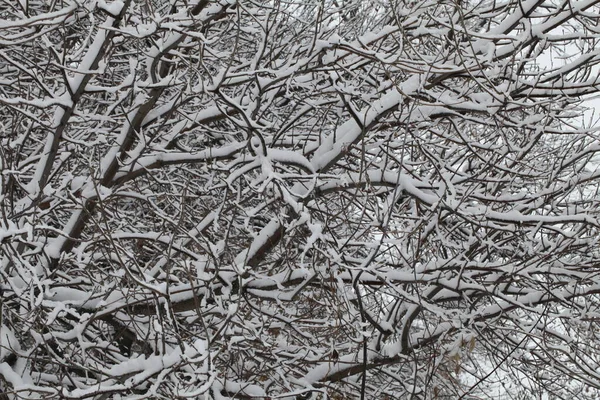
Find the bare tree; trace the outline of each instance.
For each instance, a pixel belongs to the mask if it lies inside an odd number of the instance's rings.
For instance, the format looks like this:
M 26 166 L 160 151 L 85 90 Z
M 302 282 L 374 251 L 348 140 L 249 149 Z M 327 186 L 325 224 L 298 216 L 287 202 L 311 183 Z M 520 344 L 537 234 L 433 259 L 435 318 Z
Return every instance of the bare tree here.
M 0 383 L 4 398 L 387 399 L 525 398 L 542 394 L 559 398 L 597 398 L 600 385 L 600 289 L 598 132 L 583 120 L 582 101 L 599 90 L 599 0 L 420 1 L 280 0 L 4 0 L 0 4 L 1 276 Z

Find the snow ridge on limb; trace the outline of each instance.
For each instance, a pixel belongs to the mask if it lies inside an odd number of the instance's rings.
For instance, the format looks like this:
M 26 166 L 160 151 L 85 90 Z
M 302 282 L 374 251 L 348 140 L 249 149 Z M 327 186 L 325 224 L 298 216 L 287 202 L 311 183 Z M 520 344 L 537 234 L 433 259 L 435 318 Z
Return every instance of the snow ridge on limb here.
M 114 17 L 109 17 L 99 29 L 75 73 L 75 77 L 64 82 L 67 91 L 61 96 L 70 100 L 68 105 L 57 107 L 54 115 L 52 128 L 56 130 L 47 139 L 43 152 L 34 174 L 28 186 L 28 190 L 34 199 L 45 187 L 53 166 L 64 130 L 68 126 L 68 122 L 74 112 L 78 102 L 85 91 L 87 85 L 105 54 L 115 34 L 114 28 L 118 28 L 131 0 L 127 0 L 124 2 L 115 2 L 112 6 Z
M 375 101 L 373 105 L 368 107 L 362 112 L 354 118 L 348 120 L 337 129 L 336 132 L 326 137 L 314 152 L 311 162 L 315 170 L 325 172 L 334 165 L 339 158 L 343 157 L 351 145 L 355 144 L 369 129 L 388 114 L 394 111 L 402 101 L 403 95 L 395 89 L 391 89 L 388 93 L 384 94 L 380 100 Z

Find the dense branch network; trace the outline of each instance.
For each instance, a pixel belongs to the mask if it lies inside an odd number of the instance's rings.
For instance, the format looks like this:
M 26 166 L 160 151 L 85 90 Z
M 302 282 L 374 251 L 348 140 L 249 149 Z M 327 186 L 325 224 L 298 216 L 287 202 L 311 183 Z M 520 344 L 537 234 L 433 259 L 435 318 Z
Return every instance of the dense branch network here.
M 582 100 L 598 92 L 598 1 L 355 1 L 115 0 L 22 0 L 0 2 L 1 277 L 0 388 L 8 398 L 60 398 L 335 399 L 450 398 L 510 395 L 518 391 L 594 399 L 600 386 L 598 235 L 600 206 L 597 132 L 583 120 Z

